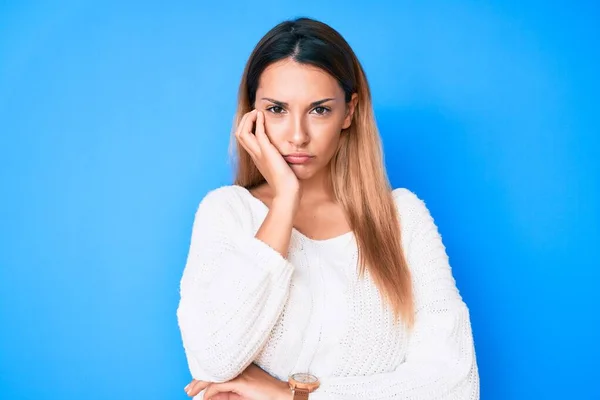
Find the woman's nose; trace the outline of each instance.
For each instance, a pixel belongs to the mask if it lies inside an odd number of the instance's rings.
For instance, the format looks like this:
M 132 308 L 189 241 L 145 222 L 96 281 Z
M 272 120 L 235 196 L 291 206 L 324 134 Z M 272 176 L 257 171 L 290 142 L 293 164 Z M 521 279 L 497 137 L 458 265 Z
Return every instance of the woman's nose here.
M 305 144 L 309 141 L 309 136 L 308 132 L 304 123 L 301 119 L 296 119 L 298 120 L 294 120 L 293 125 L 291 128 L 290 143 L 298 147 L 299 147 Z

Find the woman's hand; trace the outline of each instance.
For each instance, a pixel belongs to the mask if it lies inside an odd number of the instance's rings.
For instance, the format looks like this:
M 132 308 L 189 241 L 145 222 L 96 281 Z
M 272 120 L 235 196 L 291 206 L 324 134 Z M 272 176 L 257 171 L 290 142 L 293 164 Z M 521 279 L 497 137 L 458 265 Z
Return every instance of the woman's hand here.
M 280 381 L 270 375 L 255 364 L 252 364 L 237 377 L 230 381 L 222 383 L 213 383 L 194 380 L 186 387 L 188 396 L 192 397 L 198 394 L 205 388 L 204 399 L 221 400 L 292 400 L 292 395 L 287 382 Z
M 300 184 L 295 174 L 278 150 L 270 141 L 265 131 L 264 118 L 264 114 L 260 111 L 256 109 L 244 115 L 235 133 L 237 139 L 242 146 L 249 154 L 257 167 L 268 183 L 272 188 L 276 197 L 293 195 L 295 197 L 299 197 Z M 255 133 L 252 132 L 253 124 L 256 123 Z

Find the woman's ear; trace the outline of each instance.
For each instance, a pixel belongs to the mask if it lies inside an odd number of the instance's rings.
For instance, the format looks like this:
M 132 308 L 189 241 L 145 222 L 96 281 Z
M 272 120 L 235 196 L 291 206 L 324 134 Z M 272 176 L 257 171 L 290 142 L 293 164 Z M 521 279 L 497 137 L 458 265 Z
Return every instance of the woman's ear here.
M 358 95 L 357 93 L 353 93 L 351 98 L 349 102 L 347 103 L 346 108 L 346 115 L 344 119 L 342 129 L 346 129 L 349 128 L 352 122 L 354 111 L 355 111 L 358 100 Z

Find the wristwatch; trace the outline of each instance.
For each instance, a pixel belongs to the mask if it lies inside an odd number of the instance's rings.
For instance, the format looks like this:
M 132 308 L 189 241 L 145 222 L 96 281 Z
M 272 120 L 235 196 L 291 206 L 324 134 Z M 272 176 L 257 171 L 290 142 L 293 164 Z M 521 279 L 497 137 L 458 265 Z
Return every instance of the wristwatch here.
M 309 400 L 309 394 L 316 390 L 320 384 L 318 378 L 310 374 L 306 373 L 297 373 L 290 376 L 288 382 L 291 390 L 293 394 L 293 400 Z

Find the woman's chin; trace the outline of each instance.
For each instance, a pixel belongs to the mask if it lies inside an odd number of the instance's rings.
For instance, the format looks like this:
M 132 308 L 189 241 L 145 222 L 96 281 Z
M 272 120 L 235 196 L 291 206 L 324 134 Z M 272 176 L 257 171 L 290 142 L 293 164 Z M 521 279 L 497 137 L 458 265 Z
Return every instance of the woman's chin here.
M 305 165 L 301 164 L 289 164 L 292 170 L 296 176 L 299 180 L 305 180 L 310 179 L 313 175 L 314 177 L 314 172 L 313 168 L 311 168 Z

